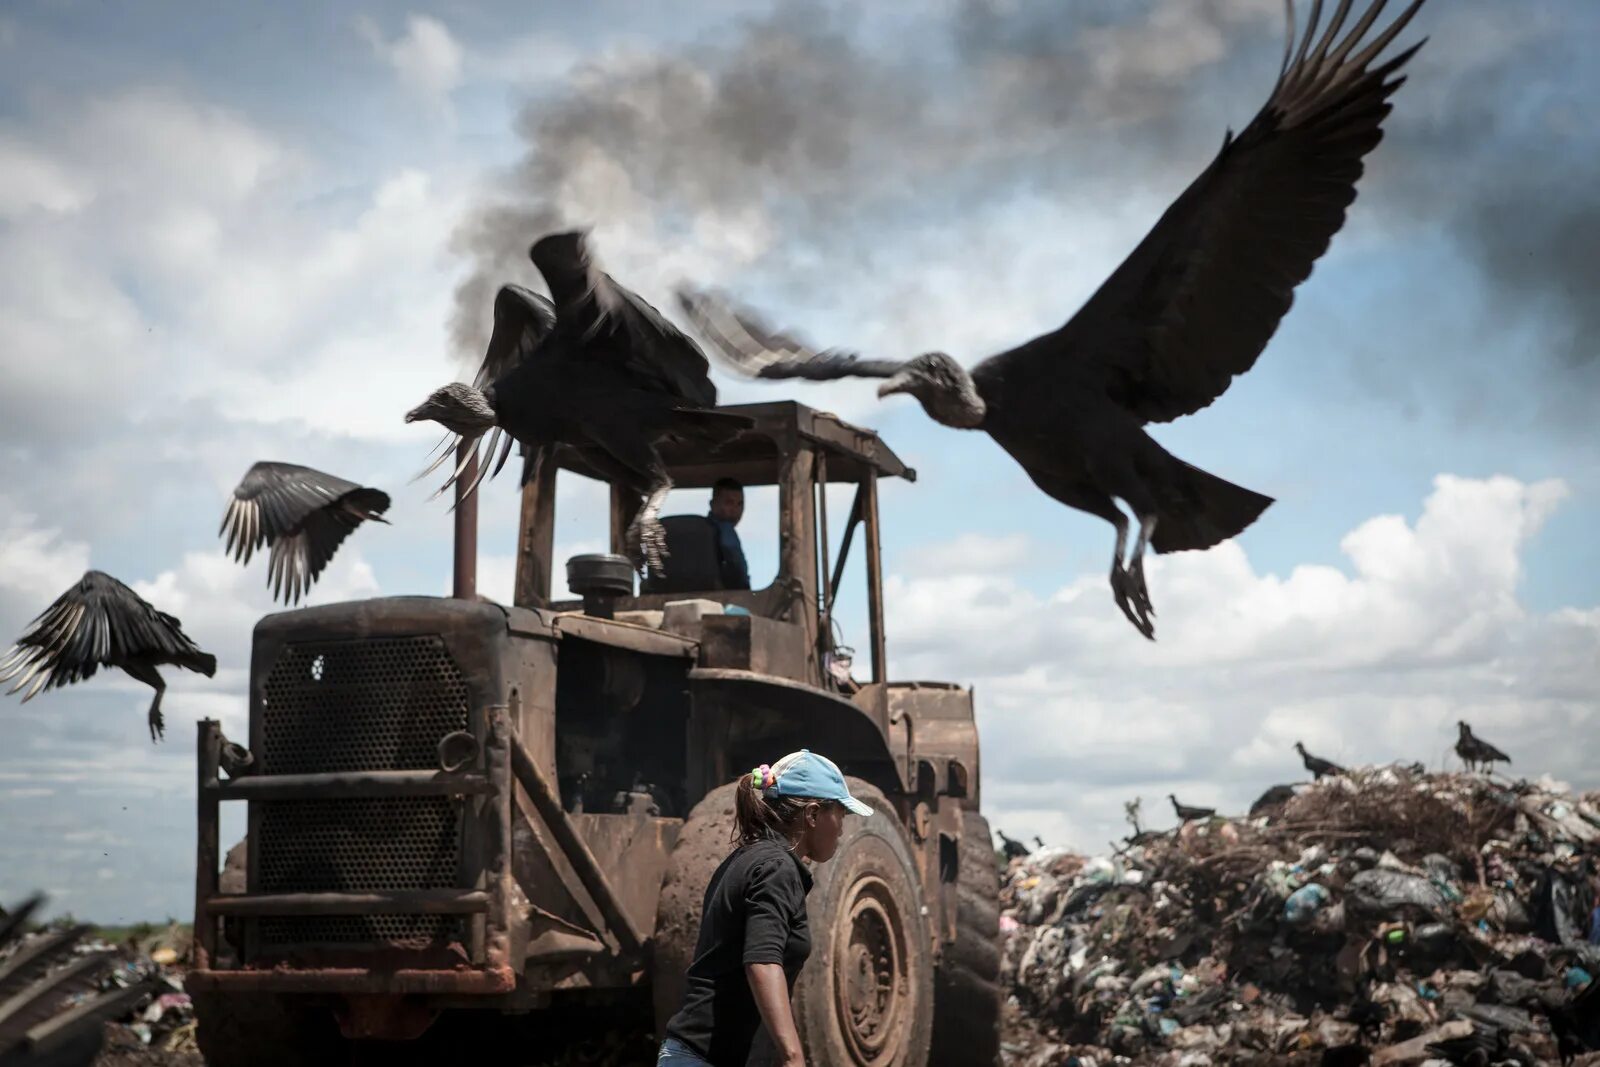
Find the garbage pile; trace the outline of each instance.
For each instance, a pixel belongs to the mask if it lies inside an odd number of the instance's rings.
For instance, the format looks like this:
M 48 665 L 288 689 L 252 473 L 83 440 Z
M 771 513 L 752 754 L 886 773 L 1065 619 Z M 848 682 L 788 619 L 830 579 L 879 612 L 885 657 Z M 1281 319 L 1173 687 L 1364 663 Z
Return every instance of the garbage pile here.
M 117 961 L 101 981 L 102 988 L 137 986 L 144 982 L 152 990 L 130 1013 L 108 1026 L 104 1062 L 145 1062 L 143 1058 L 131 1059 L 127 1053 L 145 1049 L 161 1054 L 160 1063 L 200 1062 L 196 1037 L 197 1027 L 191 1001 L 182 984 L 192 953 L 192 935 L 187 927 L 176 923 L 168 927 L 118 944 L 91 942 L 92 947 L 117 951 Z
M 1551 782 L 1513 784 L 1474 775 L 1429 774 L 1416 765 L 1371 768 L 1267 792 L 1249 818 L 1196 821 L 1164 834 L 1137 831 L 1117 853 L 1093 858 L 1047 847 L 1012 861 L 1002 888 L 1003 982 L 1040 1037 L 1006 1044 L 1007 1067 L 1099 1067 L 1103 1065 L 1565 1063 L 1600 1063 L 1600 879 L 1600 794 L 1577 797 Z

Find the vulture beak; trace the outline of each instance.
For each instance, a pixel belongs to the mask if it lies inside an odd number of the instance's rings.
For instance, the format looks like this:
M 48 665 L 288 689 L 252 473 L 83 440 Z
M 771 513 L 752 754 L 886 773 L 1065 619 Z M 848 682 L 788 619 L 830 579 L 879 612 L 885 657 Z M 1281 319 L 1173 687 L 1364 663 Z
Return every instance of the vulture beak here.
M 879 386 L 877 393 L 880 399 L 892 394 L 910 392 L 914 379 L 910 371 L 902 370 Z

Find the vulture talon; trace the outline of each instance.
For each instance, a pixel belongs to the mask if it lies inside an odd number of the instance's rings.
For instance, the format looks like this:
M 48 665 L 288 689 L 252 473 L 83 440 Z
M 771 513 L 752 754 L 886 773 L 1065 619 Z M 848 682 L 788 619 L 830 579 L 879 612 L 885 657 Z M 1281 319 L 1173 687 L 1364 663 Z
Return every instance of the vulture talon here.
M 630 558 L 642 575 L 646 568 L 658 575 L 665 575 L 664 563 L 668 555 L 665 528 L 657 518 L 640 516 L 629 528 L 627 539 L 630 549 Z
M 1156 613 L 1150 600 L 1143 567 L 1143 557 L 1141 555 L 1134 558 L 1127 573 L 1130 579 L 1130 592 L 1140 615 L 1146 618 L 1154 617 Z
M 1154 641 L 1153 626 L 1139 603 L 1139 595 L 1128 572 L 1119 564 L 1111 571 L 1111 585 L 1116 603 L 1130 623 L 1148 639 Z

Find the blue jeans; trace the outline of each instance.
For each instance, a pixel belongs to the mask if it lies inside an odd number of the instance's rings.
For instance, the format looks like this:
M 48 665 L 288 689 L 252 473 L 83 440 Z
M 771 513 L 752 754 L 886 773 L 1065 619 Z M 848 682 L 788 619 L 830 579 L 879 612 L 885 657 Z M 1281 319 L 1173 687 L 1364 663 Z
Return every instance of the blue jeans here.
M 688 1046 L 674 1038 L 669 1037 L 662 1043 L 656 1063 L 657 1067 L 711 1067 L 711 1064 Z

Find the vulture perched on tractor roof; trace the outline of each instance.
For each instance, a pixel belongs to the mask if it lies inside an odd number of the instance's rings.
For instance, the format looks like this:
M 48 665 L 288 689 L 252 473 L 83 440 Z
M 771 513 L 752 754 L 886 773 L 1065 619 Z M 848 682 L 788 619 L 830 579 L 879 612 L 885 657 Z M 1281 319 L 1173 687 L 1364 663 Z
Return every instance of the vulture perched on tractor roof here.
M 275 599 L 296 604 L 320 575 L 346 537 L 364 521 L 389 522 L 381 516 L 391 506 L 388 494 L 311 468 L 287 463 L 262 461 L 253 465 L 233 492 L 218 533 L 227 533 L 226 548 L 240 564 L 247 564 L 256 550 L 270 544 L 268 579 Z
M 1390 96 L 1405 79 L 1396 74 L 1421 44 L 1373 64 L 1424 2 L 1413 0 L 1387 28 L 1366 40 L 1384 2 L 1375 1 L 1345 30 L 1353 0 L 1339 0 L 1325 29 L 1318 33 L 1322 2 L 1318 0 L 1296 49 L 1293 17 L 1280 75 L 1265 105 L 1236 138 L 1229 132 L 1216 156 L 1084 306 L 1063 327 L 967 368 L 940 351 L 905 360 L 868 360 L 838 349 L 820 351 L 771 329 L 724 297 L 691 288 L 679 289 L 679 300 L 699 332 L 737 369 L 756 377 L 830 379 L 850 376 L 886 378 L 878 394 L 909 393 L 944 426 L 987 431 L 1023 468 L 1039 489 L 1063 504 L 1103 518 L 1117 530 L 1110 582 L 1117 606 L 1139 631 L 1153 640 L 1152 607 L 1141 564 L 1147 545 L 1159 553 L 1206 549 L 1246 529 L 1273 500 L 1193 467 L 1167 452 L 1143 428 L 1207 408 L 1254 364 L 1292 303 L 1294 293 L 1343 224 L 1367 155 L 1380 141 Z M 1125 565 L 1129 523 L 1116 502 L 1122 500 L 1138 518 L 1138 537 Z
M 132 677 L 153 687 L 156 692 L 147 716 L 152 742 L 160 739 L 165 729 L 160 707 L 166 684 L 156 669 L 160 665 L 178 666 L 210 676 L 215 675 L 216 657 L 201 651 L 181 629 L 180 620 L 156 609 L 122 582 L 100 571 L 90 570 L 39 615 L 0 663 L 0 684 L 20 675 L 9 694 L 28 687 L 23 703 L 45 689 L 67 685 L 92 676 L 100 666 L 119 668 Z
M 629 528 L 628 539 L 635 563 L 663 571 L 665 531 L 656 517 L 672 484 L 656 446 L 665 438 L 692 439 L 711 447 L 725 442 L 754 423 L 748 417 L 719 412 L 707 362 L 699 347 L 646 302 L 594 266 L 583 231 L 547 235 L 533 244 L 529 255 L 551 289 L 551 301 L 519 286 L 507 285 L 496 295 L 493 330 L 484 360 L 472 386 L 456 383 L 442 387 L 406 415 L 406 422 L 431 419 L 470 443 L 491 434 L 479 474 L 467 492 L 504 464 L 514 438 L 525 455 L 522 482 L 526 484 L 557 445 L 578 447 L 611 483 L 637 493 L 644 502 Z M 505 436 L 491 473 L 488 462 L 501 435 Z M 463 473 L 459 466 L 445 486 Z

